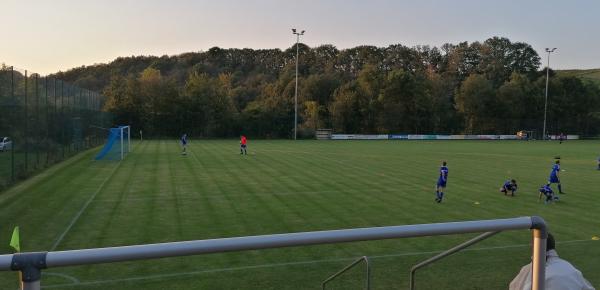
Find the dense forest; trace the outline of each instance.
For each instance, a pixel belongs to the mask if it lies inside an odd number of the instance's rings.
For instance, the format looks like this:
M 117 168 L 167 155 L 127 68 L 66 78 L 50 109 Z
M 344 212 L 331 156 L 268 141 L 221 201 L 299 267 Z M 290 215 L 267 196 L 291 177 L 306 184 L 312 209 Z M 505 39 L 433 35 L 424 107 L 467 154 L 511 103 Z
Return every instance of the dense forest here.
M 299 43 L 299 91 L 298 96 L 299 136 L 309 138 L 317 128 L 329 128 L 341 133 L 417 133 L 512 134 L 521 129 L 542 131 L 546 70 L 540 67 L 540 57 L 529 44 L 498 37 L 493 37 L 482 42 L 445 44 L 440 47 L 391 45 L 387 47 L 363 46 L 340 50 L 330 44 L 311 48 Z M 121 57 L 110 63 L 79 67 L 53 76 L 89 89 L 102 91 L 107 98 L 104 109 L 114 114 L 118 124 L 129 124 L 144 131 L 149 137 L 176 136 L 186 132 L 193 137 L 226 137 L 244 134 L 256 137 L 287 138 L 293 135 L 296 46 L 283 50 L 223 49 L 215 47 L 207 51 L 160 57 L 148 56 Z M 552 133 L 563 132 L 571 134 L 594 135 L 599 133 L 600 107 L 600 86 L 573 76 L 557 76 L 550 70 L 548 113 L 548 131 Z

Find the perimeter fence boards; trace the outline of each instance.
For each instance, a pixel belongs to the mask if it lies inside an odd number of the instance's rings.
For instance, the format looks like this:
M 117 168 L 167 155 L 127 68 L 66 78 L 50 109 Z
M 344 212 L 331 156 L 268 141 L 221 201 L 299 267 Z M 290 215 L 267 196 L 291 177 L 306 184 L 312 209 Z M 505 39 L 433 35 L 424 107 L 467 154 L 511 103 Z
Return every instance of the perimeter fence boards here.
M 567 140 L 576 140 L 580 139 L 579 136 L 580 135 L 566 135 L 565 138 Z M 550 134 L 549 139 L 554 140 L 559 140 L 560 138 L 560 136 L 558 135 L 551 135 Z
M 390 136 L 386 134 L 384 135 L 373 135 L 353 134 L 332 134 L 331 137 L 332 140 L 387 140 Z
M 34 173 L 53 164 L 65 159 L 81 151 L 102 144 L 105 140 L 107 132 L 104 128 L 111 127 L 112 119 L 110 114 L 102 112 L 105 98 L 99 93 L 82 88 L 55 78 L 42 76 L 38 74 L 0 64 L 0 143 L 5 138 L 9 140 L 4 145 L 0 145 L 0 190 L 15 181 L 29 177 Z
M 319 140 L 326 140 L 331 139 L 332 133 L 332 129 L 317 129 L 315 133 L 316 139 Z
M 404 134 L 374 134 L 370 135 L 364 134 L 332 134 L 330 139 L 333 140 L 523 140 L 523 138 L 516 135 L 426 135 Z M 579 139 L 579 135 L 567 135 L 567 140 L 575 140 Z M 555 136 L 551 136 L 552 140 L 559 139 Z

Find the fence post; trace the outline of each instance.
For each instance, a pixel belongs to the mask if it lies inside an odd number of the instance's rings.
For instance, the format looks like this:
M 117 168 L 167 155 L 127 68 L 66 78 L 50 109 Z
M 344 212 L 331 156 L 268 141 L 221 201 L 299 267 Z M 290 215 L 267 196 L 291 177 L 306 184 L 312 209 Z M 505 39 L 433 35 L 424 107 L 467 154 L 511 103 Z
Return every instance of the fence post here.
M 68 127 L 70 130 L 66 133 L 65 137 L 68 144 L 67 149 L 68 156 L 70 156 L 72 149 L 72 124 L 73 104 L 72 106 L 73 98 L 73 88 L 69 85 L 67 88 L 67 116 L 66 120 L 69 125 Z
M 47 75 L 45 78 L 44 76 L 45 90 L 45 96 L 44 100 L 46 119 L 46 130 L 44 138 L 44 142 L 46 154 L 46 162 L 45 166 L 47 167 L 49 163 L 50 150 L 49 145 L 49 132 L 50 128 L 49 121 L 48 90 L 48 80 Z
M 25 108 L 25 132 L 24 136 L 25 154 L 25 169 L 26 175 L 28 172 L 28 155 L 29 147 L 28 136 L 29 132 L 28 125 L 29 121 L 28 110 L 28 73 L 26 69 L 25 71 L 24 86 Z
M 36 160 L 35 169 L 37 169 L 39 165 L 40 161 L 39 150 L 40 142 L 39 137 L 39 126 L 40 128 L 39 119 L 39 97 L 40 99 L 39 92 L 39 74 L 36 73 L 34 78 L 35 82 L 35 99 L 36 97 L 35 106 L 35 122 L 33 128 L 35 130 L 35 134 L 34 135 L 36 139 L 34 143 L 35 143 L 37 148 L 35 149 L 36 155 Z
M 63 120 L 64 118 L 64 82 L 60 80 L 61 86 L 61 107 L 60 112 L 61 110 L 60 117 L 60 124 L 59 124 L 61 132 L 61 144 L 62 154 L 62 158 L 61 160 L 65 158 L 65 136 Z
M 12 182 L 15 182 L 15 157 L 14 153 L 15 149 L 15 135 L 16 127 L 17 123 L 10 127 L 13 128 L 13 129 L 11 133 L 12 142 L 13 142 L 11 149 L 11 178 Z M 18 106 L 17 103 L 18 105 L 17 98 L 16 100 L 14 89 L 15 91 L 14 80 L 14 68 L 15 67 L 11 66 L 11 97 L 13 101 L 14 107 L 12 111 L 13 111 L 13 122 L 17 119 L 15 115 L 17 114 L 16 110 Z

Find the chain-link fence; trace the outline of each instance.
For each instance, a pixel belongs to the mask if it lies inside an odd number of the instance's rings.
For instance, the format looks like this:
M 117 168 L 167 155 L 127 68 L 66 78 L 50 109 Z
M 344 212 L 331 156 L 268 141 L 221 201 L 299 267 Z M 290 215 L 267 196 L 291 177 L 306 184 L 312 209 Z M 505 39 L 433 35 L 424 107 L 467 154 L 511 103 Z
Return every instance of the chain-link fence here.
M 108 113 L 102 112 L 104 98 L 101 94 L 81 88 L 57 79 L 2 65 L 0 69 L 0 189 L 20 179 L 24 179 L 39 170 L 64 159 L 78 152 L 102 144 L 107 134 L 106 128 L 110 127 L 112 119 Z

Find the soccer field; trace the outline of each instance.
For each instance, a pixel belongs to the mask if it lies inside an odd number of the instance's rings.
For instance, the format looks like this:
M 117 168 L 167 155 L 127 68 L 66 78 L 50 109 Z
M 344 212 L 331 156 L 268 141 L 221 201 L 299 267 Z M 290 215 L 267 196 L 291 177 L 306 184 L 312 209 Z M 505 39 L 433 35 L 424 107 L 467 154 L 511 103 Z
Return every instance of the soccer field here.
M 182 156 L 177 140 L 135 142 L 132 152 L 121 162 L 92 160 L 97 149 L 82 153 L 0 194 L 0 252 L 11 253 L 8 245 L 13 226 L 20 225 L 23 251 L 47 251 L 304 231 L 500 218 L 539 215 L 545 219 L 557 240 L 558 253 L 579 268 L 595 287 L 600 287 L 600 242 L 591 239 L 600 235 L 600 171 L 596 170 L 596 159 L 600 151 L 600 141 L 570 141 L 560 145 L 556 142 L 470 141 L 249 141 L 248 156 L 239 155 L 238 140 L 190 140 L 188 156 Z M 78 267 L 56 268 L 45 270 L 41 284 L 48 289 L 233 289 L 320 289 L 320 282 L 359 256 L 372 256 L 372 289 L 408 289 L 408 271 L 412 265 L 475 235 L 454 235 L 445 237 L 404 239 L 253 251 Z M 510 281 L 530 258 L 529 231 L 503 233 L 417 272 L 417 289 L 507 289 Z M 537 201 L 537 188 L 546 181 L 557 154 L 561 157 L 563 189 L 566 193 L 558 203 L 547 205 Z M 331 284 L 332 289 L 361 289 L 363 269 L 359 266 Z M 445 201 L 440 204 L 434 202 L 439 166 L 442 160 L 448 160 L 449 178 Z M 520 187 L 516 197 L 506 197 L 497 191 L 508 178 L 516 178 Z M 14 289 L 17 284 L 17 273 L 0 272 L 0 289 Z

